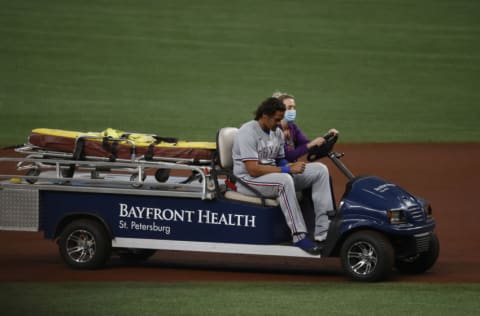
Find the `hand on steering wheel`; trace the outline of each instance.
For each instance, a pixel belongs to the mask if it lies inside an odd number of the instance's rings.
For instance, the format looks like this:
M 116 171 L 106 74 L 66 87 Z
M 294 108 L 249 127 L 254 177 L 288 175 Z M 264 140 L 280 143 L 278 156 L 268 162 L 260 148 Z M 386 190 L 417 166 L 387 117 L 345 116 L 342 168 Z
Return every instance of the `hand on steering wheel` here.
M 328 155 L 332 150 L 335 144 L 338 139 L 338 131 L 332 128 L 329 132 L 322 137 L 324 139 L 324 143 L 318 146 L 319 145 L 312 146 L 309 150 L 307 156 L 307 160 L 310 161 L 314 161 L 318 159 L 322 158 Z

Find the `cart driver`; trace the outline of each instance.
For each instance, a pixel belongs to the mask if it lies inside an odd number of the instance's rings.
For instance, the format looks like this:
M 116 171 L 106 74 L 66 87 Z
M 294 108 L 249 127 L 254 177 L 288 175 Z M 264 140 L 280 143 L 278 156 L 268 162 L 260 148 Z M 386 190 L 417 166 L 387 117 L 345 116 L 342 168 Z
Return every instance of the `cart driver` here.
M 326 212 L 333 209 L 333 205 L 329 179 L 329 173 L 326 166 L 319 163 L 289 162 L 285 159 L 283 133 L 278 126 L 284 116 L 286 108 L 282 101 L 276 98 L 272 97 L 263 101 L 258 107 L 255 114 L 255 119 L 245 123 L 240 128 L 236 136 L 232 151 L 234 166 L 233 171 L 235 175 L 267 197 L 275 197 L 279 202 L 287 224 L 291 231 L 294 245 L 313 255 L 320 255 L 321 247 L 320 243 L 326 240 L 329 222 Z M 312 197 L 315 214 L 315 221 L 314 242 L 307 237 L 307 228 L 296 196 L 296 192 L 307 188 L 312 187 Z M 237 191 L 248 196 L 253 194 L 238 182 Z
M 297 111 L 296 110 L 295 97 L 287 93 L 277 91 L 273 93 L 272 97 L 276 97 L 284 103 L 286 107 L 284 118 L 281 122 L 280 125 L 284 134 L 285 144 L 285 156 L 287 160 L 291 162 L 299 160 L 303 161 L 307 161 L 307 154 L 314 146 L 322 146 L 326 141 L 324 137 L 317 137 L 313 140 L 309 140 L 295 123 L 296 115 Z M 336 136 L 340 135 L 337 129 L 331 128 L 326 134 L 330 134 Z

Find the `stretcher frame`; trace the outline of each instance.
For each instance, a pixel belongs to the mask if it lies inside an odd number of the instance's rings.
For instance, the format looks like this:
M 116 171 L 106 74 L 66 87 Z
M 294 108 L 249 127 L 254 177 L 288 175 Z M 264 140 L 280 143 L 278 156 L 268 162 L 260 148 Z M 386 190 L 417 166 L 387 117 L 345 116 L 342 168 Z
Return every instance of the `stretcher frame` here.
M 3 186 L 32 185 L 32 188 L 45 188 L 66 191 L 71 190 L 76 191 L 80 186 L 84 189 L 89 188 L 93 190 L 100 189 L 104 192 L 111 191 L 116 193 L 137 194 L 144 194 L 147 190 L 149 195 L 168 196 L 206 199 L 210 200 L 215 198 L 215 184 L 210 175 L 210 167 L 167 162 L 147 161 L 121 162 L 96 161 L 61 159 L 49 159 L 30 156 L 25 158 L 11 157 L 0 157 L 0 163 L 17 163 L 17 170 L 36 170 L 41 168 L 39 173 L 22 175 L 16 174 L 0 174 Z M 179 177 L 163 182 L 155 182 L 143 176 L 151 169 L 157 169 L 187 171 L 196 176 Z M 61 171 L 71 166 L 75 165 L 76 170 L 82 170 L 71 177 L 65 177 Z M 105 170 L 105 174 L 101 175 L 99 170 Z
M 146 154 L 138 155 L 135 142 L 125 138 L 116 138 L 108 137 L 108 143 L 125 143 L 129 145 L 131 154 L 129 159 L 108 157 L 104 156 L 80 155 L 75 152 L 78 147 L 79 142 L 90 140 L 101 142 L 105 141 L 105 137 L 86 135 L 82 135 L 75 139 L 74 151 L 70 152 L 52 150 L 27 143 L 15 149 L 16 152 L 26 155 L 26 160 L 19 161 L 17 165 L 17 170 L 28 170 L 26 180 L 30 183 L 35 183 L 42 170 L 52 169 L 52 165 L 57 165 L 56 160 L 63 161 L 59 165 L 58 172 L 65 178 L 69 178 L 73 177 L 74 173 L 81 170 L 90 172 L 92 180 L 100 177 L 99 172 L 107 169 L 111 172 L 123 172 L 130 173 L 131 177 L 132 186 L 141 186 L 146 177 L 143 168 L 158 168 L 155 177 L 158 182 L 165 182 L 168 178 L 172 166 L 162 166 L 162 163 L 169 163 L 196 166 L 208 166 L 212 164 L 212 159 L 202 159 L 170 157 L 157 156 L 153 155 L 147 159 Z M 184 181 L 187 183 L 198 179 L 197 172 L 192 168 L 192 175 Z M 105 165 L 91 164 L 95 162 L 105 162 Z M 85 162 L 87 163 L 79 163 L 79 161 Z

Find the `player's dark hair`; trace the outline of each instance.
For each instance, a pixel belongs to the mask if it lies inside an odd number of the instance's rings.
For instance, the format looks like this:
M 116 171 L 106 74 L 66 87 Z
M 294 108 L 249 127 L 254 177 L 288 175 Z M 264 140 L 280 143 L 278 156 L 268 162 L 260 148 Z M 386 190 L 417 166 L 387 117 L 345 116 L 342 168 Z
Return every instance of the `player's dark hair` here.
M 270 97 L 263 101 L 258 107 L 255 113 L 255 120 L 259 120 L 262 116 L 264 114 L 270 117 L 272 117 L 277 111 L 284 112 L 286 111 L 286 108 L 282 101 L 274 97 Z

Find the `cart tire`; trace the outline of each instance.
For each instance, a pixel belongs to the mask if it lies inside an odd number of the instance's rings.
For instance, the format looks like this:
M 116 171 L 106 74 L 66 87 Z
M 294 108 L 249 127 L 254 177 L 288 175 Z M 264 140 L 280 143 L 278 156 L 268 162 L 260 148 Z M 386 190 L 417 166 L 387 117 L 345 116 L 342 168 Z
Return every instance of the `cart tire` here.
M 380 281 L 386 279 L 391 273 L 394 261 L 394 251 L 390 242 L 383 234 L 373 231 L 358 231 L 349 236 L 342 245 L 340 255 L 343 268 L 346 274 L 356 281 L 373 282 Z
M 105 228 L 97 221 L 89 219 L 80 219 L 72 222 L 64 228 L 59 238 L 58 243 L 59 251 L 62 258 L 67 265 L 75 269 L 97 269 L 102 268 L 110 257 L 111 249 L 111 241 Z
M 419 274 L 423 273 L 428 270 L 434 265 L 438 258 L 440 251 L 440 246 L 439 241 L 436 235 L 432 234 L 429 244 L 429 251 L 421 253 L 413 257 L 407 258 L 396 259 L 395 264 L 396 269 L 401 273 L 408 274 Z
M 120 259 L 129 264 L 134 264 L 146 261 L 156 253 L 156 250 L 152 249 L 141 249 L 125 248 L 121 248 L 116 250 L 117 253 L 120 258 Z
M 26 174 L 26 176 L 34 176 L 36 177 L 40 175 L 41 171 L 39 168 L 32 168 L 31 170 L 30 168 Z M 37 179 L 35 178 L 27 178 L 26 181 L 31 184 L 35 184 L 37 181 Z
M 155 178 L 159 183 L 163 183 L 167 181 L 170 175 L 170 169 L 160 168 L 161 169 L 157 169 L 154 176 L 155 176 Z

